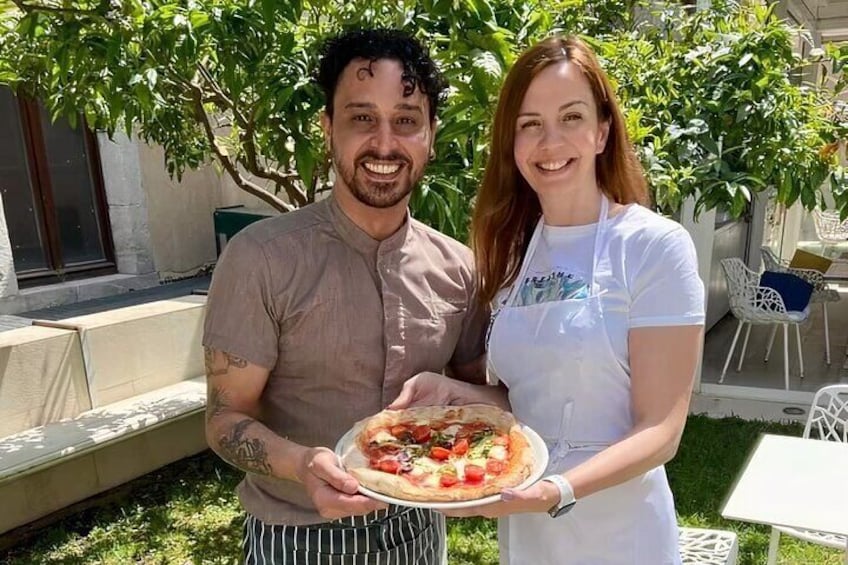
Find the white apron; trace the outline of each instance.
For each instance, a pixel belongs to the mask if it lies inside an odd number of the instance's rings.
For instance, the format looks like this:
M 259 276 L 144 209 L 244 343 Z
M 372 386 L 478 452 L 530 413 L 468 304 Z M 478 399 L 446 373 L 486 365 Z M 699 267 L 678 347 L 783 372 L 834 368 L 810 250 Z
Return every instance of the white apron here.
M 494 372 L 509 388 L 509 398 L 514 414 L 543 437 L 550 451 L 550 462 L 546 474 L 562 472 L 572 468 L 626 435 L 632 427 L 629 374 L 616 359 L 605 325 L 598 281 L 599 273 L 609 272 L 606 242 L 609 202 L 603 197 L 594 246 L 589 298 L 561 300 L 516 307 L 517 292 L 534 255 L 544 263 L 549 254 L 542 233 L 543 219 L 539 220 L 519 273 L 507 299 L 492 324 L 489 345 L 489 361 Z M 664 468 L 660 467 L 629 481 L 579 500 L 570 513 L 554 519 L 545 513 L 511 515 L 499 521 L 500 565 L 680 565 L 675 511 Z

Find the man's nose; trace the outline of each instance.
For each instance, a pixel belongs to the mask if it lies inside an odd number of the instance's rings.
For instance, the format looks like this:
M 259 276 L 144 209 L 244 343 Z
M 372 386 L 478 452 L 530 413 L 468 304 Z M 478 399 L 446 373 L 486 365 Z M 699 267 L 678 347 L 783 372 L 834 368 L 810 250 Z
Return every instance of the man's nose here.
M 377 150 L 378 153 L 383 156 L 387 155 L 394 150 L 395 140 L 393 132 L 390 124 L 385 121 L 379 124 L 371 140 L 372 147 Z

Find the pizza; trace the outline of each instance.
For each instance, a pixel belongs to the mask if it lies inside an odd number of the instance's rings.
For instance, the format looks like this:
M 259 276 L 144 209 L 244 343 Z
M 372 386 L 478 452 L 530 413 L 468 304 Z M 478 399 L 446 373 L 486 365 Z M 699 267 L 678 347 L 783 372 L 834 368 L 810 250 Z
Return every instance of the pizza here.
M 351 433 L 353 441 L 341 455 L 343 467 L 366 488 L 399 499 L 413 501 L 442 502 L 474 500 L 498 493 L 504 488 L 518 486 L 531 474 L 534 460 L 531 444 L 512 414 L 490 405 L 475 404 L 449 407 L 418 407 L 400 410 L 385 410 L 356 424 Z

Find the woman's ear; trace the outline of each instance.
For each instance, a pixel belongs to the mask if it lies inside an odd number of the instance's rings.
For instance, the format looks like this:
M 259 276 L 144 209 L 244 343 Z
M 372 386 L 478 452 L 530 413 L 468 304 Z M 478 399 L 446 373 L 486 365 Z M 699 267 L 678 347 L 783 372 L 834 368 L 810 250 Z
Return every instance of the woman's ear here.
M 610 120 L 605 120 L 599 124 L 599 129 L 597 141 L 596 146 L 596 154 L 600 154 L 604 151 L 609 135 L 611 124 Z

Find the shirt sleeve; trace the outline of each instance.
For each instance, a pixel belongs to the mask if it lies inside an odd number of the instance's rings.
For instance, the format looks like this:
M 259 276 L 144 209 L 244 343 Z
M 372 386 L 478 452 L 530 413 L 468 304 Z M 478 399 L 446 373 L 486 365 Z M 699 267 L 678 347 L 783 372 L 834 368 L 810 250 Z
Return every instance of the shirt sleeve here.
M 458 340 L 456 348 L 450 362 L 451 365 L 461 365 L 474 361 L 486 353 L 486 334 L 489 318 L 489 309 L 487 305 L 481 304 L 475 292 L 471 297 L 462 326 L 462 330 Z
M 704 285 L 699 275 L 696 251 L 690 236 L 681 226 L 650 242 L 644 253 L 639 254 L 638 266 L 631 280 L 631 303 L 629 324 L 630 328 L 657 326 L 700 325 L 705 323 L 704 303 L 705 299 Z
M 226 352 L 270 370 L 275 366 L 278 354 L 279 332 L 278 318 L 274 312 L 273 294 L 270 288 L 270 279 L 268 261 L 262 248 L 248 233 L 242 232 L 229 241 L 215 267 L 207 299 L 204 327 L 203 346 Z

